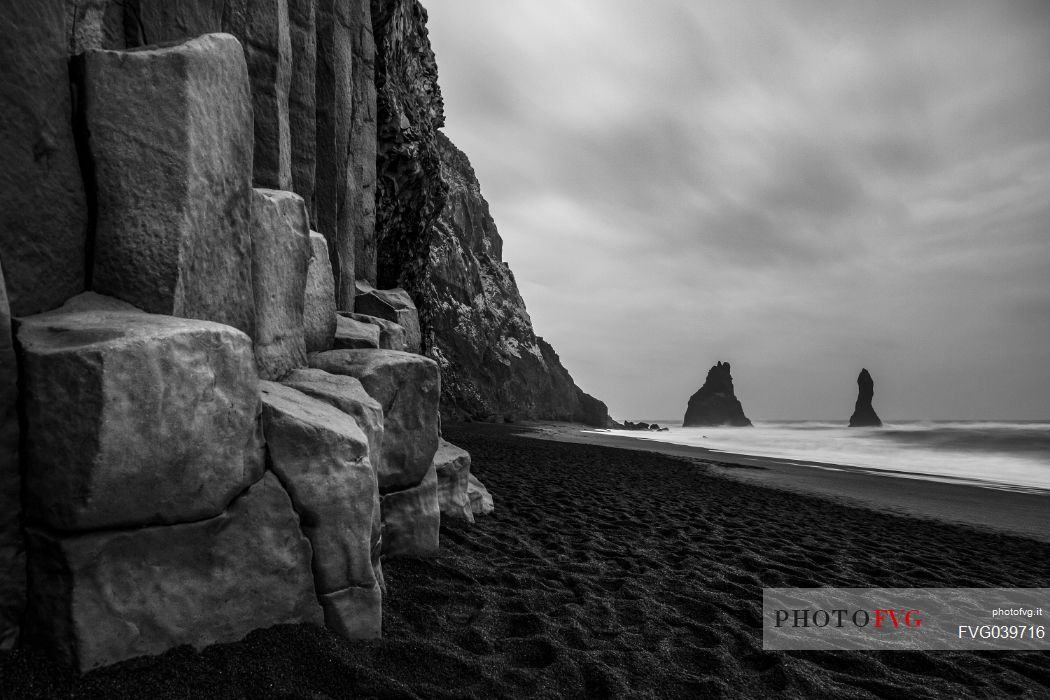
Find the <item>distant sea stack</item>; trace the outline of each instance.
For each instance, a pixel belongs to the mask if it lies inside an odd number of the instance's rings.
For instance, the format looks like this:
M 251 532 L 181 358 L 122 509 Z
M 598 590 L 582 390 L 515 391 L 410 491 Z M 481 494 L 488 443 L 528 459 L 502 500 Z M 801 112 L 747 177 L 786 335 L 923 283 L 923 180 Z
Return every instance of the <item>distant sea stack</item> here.
M 882 422 L 872 407 L 873 389 L 873 380 L 867 369 L 862 369 L 857 379 L 858 387 L 858 397 L 856 401 L 854 412 L 850 418 L 849 427 L 882 427 Z
M 753 425 L 745 415 L 740 402 L 735 395 L 729 363 L 718 362 L 708 373 L 704 384 L 689 400 L 682 427 L 717 426 L 747 427 Z

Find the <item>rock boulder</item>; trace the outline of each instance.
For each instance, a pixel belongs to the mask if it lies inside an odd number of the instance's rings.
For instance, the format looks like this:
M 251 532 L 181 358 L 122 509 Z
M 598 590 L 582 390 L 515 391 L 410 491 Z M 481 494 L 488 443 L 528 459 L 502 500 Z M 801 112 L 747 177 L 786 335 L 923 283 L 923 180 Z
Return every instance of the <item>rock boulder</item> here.
M 249 338 L 234 328 L 209 322 L 146 314 L 124 304 L 86 292 L 61 309 L 20 320 L 18 334 L 25 391 L 25 507 L 30 520 L 58 530 L 88 530 L 184 522 L 218 516 L 235 496 L 261 477 L 263 462 L 257 381 Z
M 405 351 L 417 353 L 421 350 L 421 336 L 418 312 L 408 293 L 402 289 L 378 290 L 365 283 L 358 282 L 354 308 L 356 312 L 396 323 L 405 330 Z
M 368 442 L 370 463 L 378 475 L 381 455 L 384 430 L 383 410 L 379 403 L 368 394 L 358 380 L 348 376 L 332 374 L 316 369 L 301 369 L 291 372 L 281 383 L 307 395 L 330 405 L 351 416 L 357 425 L 365 434 Z
M 252 111 L 247 70 L 240 43 L 231 35 L 211 34 L 181 44 L 130 51 L 91 50 L 86 53 L 86 115 L 97 182 L 98 212 L 93 284 L 96 291 L 123 299 L 146 311 L 221 322 L 252 334 L 254 330 L 250 221 L 251 217 Z
M 407 351 L 406 331 L 401 325 L 388 320 L 364 314 L 340 312 L 340 314 L 355 321 L 372 325 L 378 328 L 379 335 L 378 346 L 381 349 L 403 351 Z
M 435 466 L 431 464 L 420 484 L 411 488 L 388 493 L 382 497 L 381 504 L 383 529 L 382 548 L 384 556 L 396 557 L 407 556 L 428 556 L 438 553 L 441 515 L 438 496 L 438 481 Z
M 336 332 L 333 345 L 335 349 L 380 349 L 380 326 L 356 320 L 340 312 L 337 316 Z
M 366 391 L 382 406 L 384 417 L 384 431 L 382 455 L 379 465 L 379 485 L 381 493 L 416 487 L 430 469 L 438 444 L 438 404 L 440 380 L 436 363 L 428 358 L 413 354 L 387 350 L 335 350 L 310 357 L 311 367 L 332 373 L 358 378 Z
M 287 623 L 322 624 L 322 612 L 315 595 L 310 544 L 299 530 L 299 522 L 288 496 L 274 475 L 268 473 L 215 518 L 185 524 L 64 536 L 44 529 L 30 528 L 30 592 L 25 631 L 26 643 L 49 651 L 81 671 L 147 654 L 158 654 L 186 643 L 198 648 L 217 643 L 238 641 L 253 629 Z
M 742 427 L 751 426 L 751 421 L 745 416 L 740 402 L 735 395 L 729 363 L 718 362 L 708 373 L 705 383 L 689 400 L 682 427 L 703 426 L 727 426 Z
M 325 594 L 343 590 L 350 586 L 372 588 L 379 585 L 375 570 L 379 557 L 381 525 L 376 474 L 369 460 L 367 437 L 350 416 L 334 407 L 282 384 L 262 382 L 263 420 L 271 467 L 289 493 L 303 530 L 313 547 L 313 573 L 318 593 Z
M 435 455 L 434 462 L 438 483 L 438 494 L 441 516 L 465 520 L 469 522 L 474 522 L 468 491 L 470 472 L 470 453 L 442 439 Z
M 486 515 L 491 514 L 494 510 L 494 502 L 492 496 L 484 485 L 471 473 L 468 483 L 468 495 L 472 512 L 475 515 Z

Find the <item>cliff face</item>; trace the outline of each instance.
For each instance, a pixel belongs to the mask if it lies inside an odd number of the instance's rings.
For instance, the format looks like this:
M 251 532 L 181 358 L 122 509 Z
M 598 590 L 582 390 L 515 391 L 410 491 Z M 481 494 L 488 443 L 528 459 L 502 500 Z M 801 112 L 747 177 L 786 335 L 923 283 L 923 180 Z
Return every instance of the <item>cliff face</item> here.
M 430 325 L 424 299 L 432 224 L 444 206 L 447 188 L 441 177 L 436 130 L 444 124 L 443 100 L 437 82 L 437 67 L 426 29 L 427 12 L 417 0 L 373 0 L 371 5 L 375 53 L 375 77 L 377 124 L 375 219 L 377 262 L 375 284 L 381 288 L 403 287 L 421 310 L 421 324 L 425 343 Z
M 433 335 L 431 353 L 442 367 L 442 413 L 449 419 L 507 418 L 572 420 L 598 426 L 605 426 L 608 420 L 606 405 L 578 389 L 551 346 L 535 334 L 511 270 L 502 260 L 502 242 L 468 158 L 446 137 L 439 133 L 436 140 L 441 164 L 441 176 L 448 189 L 446 204 L 432 230 L 424 311 L 432 321 Z
M 709 370 L 704 384 L 689 400 L 683 423 L 683 427 L 720 426 L 746 427 L 752 425 L 750 420 L 745 416 L 740 402 L 735 395 L 729 363 L 719 362 Z

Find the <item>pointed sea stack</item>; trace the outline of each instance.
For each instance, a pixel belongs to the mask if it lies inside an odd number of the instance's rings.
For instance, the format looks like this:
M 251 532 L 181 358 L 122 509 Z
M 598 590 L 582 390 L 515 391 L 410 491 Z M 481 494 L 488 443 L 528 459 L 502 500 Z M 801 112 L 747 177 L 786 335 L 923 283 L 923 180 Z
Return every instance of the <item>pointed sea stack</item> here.
M 740 402 L 735 396 L 729 363 L 719 363 L 709 370 L 705 383 L 689 400 L 682 427 L 715 426 L 747 427 L 753 425 L 745 415 Z
M 849 427 L 882 427 L 882 422 L 872 407 L 873 387 L 873 381 L 870 374 L 866 369 L 862 369 L 857 379 L 858 387 L 858 396 L 855 406 L 855 410 L 850 419 Z

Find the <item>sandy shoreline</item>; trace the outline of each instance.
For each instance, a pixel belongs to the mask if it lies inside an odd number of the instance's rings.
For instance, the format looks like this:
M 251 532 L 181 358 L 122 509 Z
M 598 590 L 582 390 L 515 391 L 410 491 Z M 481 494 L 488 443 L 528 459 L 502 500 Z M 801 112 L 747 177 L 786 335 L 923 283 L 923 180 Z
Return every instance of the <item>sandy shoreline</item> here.
M 966 484 L 931 481 L 906 475 L 831 464 L 807 466 L 782 459 L 719 452 L 695 446 L 676 445 L 638 438 L 599 433 L 575 424 L 555 422 L 528 422 L 520 435 L 568 443 L 597 445 L 648 452 L 703 461 L 716 474 L 747 482 L 830 498 L 839 502 L 912 517 L 930 518 L 991 531 L 1006 532 L 1050 543 L 1050 492 L 1032 493 L 996 489 Z
M 156 658 L 137 659 L 76 678 L 32 652 L 0 653 L 0 697 L 193 698 L 727 697 L 732 698 L 1047 697 L 1050 693 L 1050 652 L 766 652 L 761 647 L 760 616 L 762 587 L 1046 587 L 1050 545 L 1036 540 L 847 506 L 835 501 L 732 479 L 688 461 L 650 452 L 520 437 L 521 427 L 492 425 L 445 426 L 446 438 L 472 452 L 473 470 L 494 495 L 497 511 L 474 524 L 442 523 L 440 555 L 431 559 L 385 561 L 384 640 L 348 642 L 321 628 L 285 625 L 252 633 L 245 640 L 196 651 L 185 646 Z

